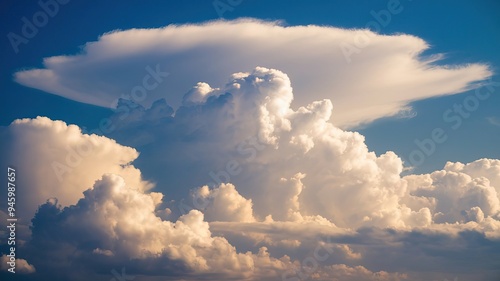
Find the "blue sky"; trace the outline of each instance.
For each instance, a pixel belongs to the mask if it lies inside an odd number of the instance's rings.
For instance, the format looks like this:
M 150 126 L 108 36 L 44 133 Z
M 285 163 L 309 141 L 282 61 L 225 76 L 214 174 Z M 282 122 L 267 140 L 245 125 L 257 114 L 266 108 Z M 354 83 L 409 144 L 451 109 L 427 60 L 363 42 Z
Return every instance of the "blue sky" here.
M 42 58 L 57 55 L 78 53 L 78 46 L 97 39 L 101 34 L 117 29 L 161 27 L 170 24 L 203 22 L 220 18 L 212 2 L 186 1 L 153 1 L 146 6 L 130 1 L 123 5 L 128 8 L 118 9 L 113 1 L 98 2 L 71 2 L 61 7 L 60 12 L 41 28 L 36 36 L 27 43 L 19 45 L 19 53 L 15 54 L 6 36 L 2 41 L 3 55 L 2 80 L 2 115 L 0 121 L 2 125 L 7 125 L 16 118 L 46 116 L 88 127 L 94 126 L 100 119 L 109 114 L 107 110 L 77 103 L 22 86 L 12 81 L 13 73 L 21 69 L 41 66 Z M 493 81 L 500 80 L 496 70 L 500 60 L 497 50 L 500 44 L 498 36 L 500 25 L 498 17 L 499 4 L 495 1 L 482 1 L 478 3 L 467 1 L 441 1 L 437 3 L 430 1 L 401 1 L 402 12 L 392 16 L 388 25 L 382 28 L 381 34 L 407 33 L 420 37 L 432 46 L 430 53 L 446 53 L 446 58 L 440 63 L 469 63 L 480 62 L 489 64 L 494 72 Z M 248 17 L 270 20 L 282 20 L 289 25 L 328 25 L 347 28 L 361 28 L 374 19 L 370 12 L 386 9 L 387 1 L 364 1 L 356 3 L 344 1 L 320 1 L 312 2 L 292 1 L 274 1 L 267 3 L 256 1 L 243 1 L 233 9 L 222 13 L 225 19 Z M 440 168 L 449 160 L 466 162 L 483 157 L 499 157 L 500 151 L 496 145 L 500 139 L 499 127 L 491 124 L 487 118 L 499 119 L 498 106 L 500 97 L 494 94 L 471 115 L 458 130 L 447 131 L 449 138 L 445 144 L 438 147 L 437 151 L 416 168 L 415 172 L 426 172 Z M 469 93 L 418 102 L 412 105 L 417 113 L 416 118 L 400 120 L 383 119 L 360 129 L 366 137 L 369 147 L 379 154 L 391 149 L 406 158 L 416 147 L 413 140 L 427 138 L 435 127 L 450 127 L 442 120 L 442 114 L 456 103 L 460 104 Z M 2 8 L 2 33 L 20 32 L 23 16 L 29 17 L 39 10 L 39 5 L 25 1 L 7 1 Z
M 498 280 L 500 237 L 500 36 L 500 1 L 413 1 L 409 0 L 351 1 L 220 0 L 210 1 L 83 1 L 70 0 L 8 1 L 0 3 L 1 62 L 0 75 L 0 165 L 17 169 L 17 271 L 14 280 L 121 280 L 126 273 L 135 280 L 305 280 L 314 277 L 319 280 L 466 280 L 483 281 Z M 13 45 L 11 36 L 22 35 L 25 24 L 44 14 L 44 3 L 57 7 L 31 38 Z M 5 239 L 9 233 L 0 230 L 0 277 L 13 277 L 6 266 L 11 250 Z M 9 215 L 3 194 L 0 210 L 2 230 Z M 358 47 L 359 36 L 369 36 L 367 46 Z M 375 23 L 380 30 L 362 30 Z

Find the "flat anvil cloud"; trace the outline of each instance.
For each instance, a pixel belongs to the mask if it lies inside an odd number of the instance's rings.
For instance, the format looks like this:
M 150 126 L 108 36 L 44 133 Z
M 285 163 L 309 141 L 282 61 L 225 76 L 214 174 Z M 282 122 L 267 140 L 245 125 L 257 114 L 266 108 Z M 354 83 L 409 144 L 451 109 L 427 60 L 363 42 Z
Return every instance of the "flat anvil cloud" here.
M 182 96 L 190 87 L 198 82 L 203 81 L 211 85 L 223 85 L 229 74 L 261 66 L 283 70 L 294 81 L 295 105 L 308 104 L 316 100 L 332 99 L 335 114 L 332 121 L 339 127 L 350 127 L 407 111 L 409 102 L 442 95 L 456 94 L 473 87 L 472 83 L 488 78 L 492 74 L 486 65 L 480 64 L 441 66 L 435 63 L 442 58 L 440 54 L 425 58 L 420 55 L 430 47 L 423 39 L 409 35 L 381 35 L 365 30 L 351 30 L 321 26 L 284 26 L 279 23 L 245 19 L 232 21 L 219 21 L 188 25 L 170 25 L 163 28 L 114 31 L 103 35 L 95 42 L 87 43 L 80 54 L 69 56 L 57 56 L 44 59 L 44 68 L 25 70 L 15 73 L 15 80 L 20 84 L 77 101 L 104 107 L 113 107 L 120 96 L 130 96 L 134 88 L 142 85 L 145 78 L 149 86 L 141 105 L 148 107 L 157 99 L 164 98 L 175 108 L 180 105 Z M 144 78 L 155 71 L 161 72 L 159 77 Z M 367 46 L 355 45 L 364 36 Z M 349 48 L 357 48 L 355 53 L 349 54 Z

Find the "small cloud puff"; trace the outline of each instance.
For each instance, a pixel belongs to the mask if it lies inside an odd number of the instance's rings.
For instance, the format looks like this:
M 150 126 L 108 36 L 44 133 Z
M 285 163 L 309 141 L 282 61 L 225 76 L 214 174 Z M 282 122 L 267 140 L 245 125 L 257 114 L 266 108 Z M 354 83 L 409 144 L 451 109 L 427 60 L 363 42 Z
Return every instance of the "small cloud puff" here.
M 0 258 L 0 270 L 5 271 L 9 271 L 10 274 L 31 274 L 36 272 L 36 270 L 34 266 L 28 263 L 25 259 L 19 258 L 15 258 L 15 263 L 14 261 L 15 266 L 10 266 L 9 263 L 13 261 L 12 260 L 9 256 L 3 254 Z

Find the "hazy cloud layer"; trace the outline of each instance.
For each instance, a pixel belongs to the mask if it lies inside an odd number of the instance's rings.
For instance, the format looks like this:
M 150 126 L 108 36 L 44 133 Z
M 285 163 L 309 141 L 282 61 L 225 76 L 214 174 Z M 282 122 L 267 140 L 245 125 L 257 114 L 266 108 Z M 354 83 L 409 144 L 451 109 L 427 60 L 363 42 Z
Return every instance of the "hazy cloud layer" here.
M 323 99 L 332 99 L 334 111 L 333 123 L 341 127 L 348 127 L 401 112 L 406 117 L 411 110 L 407 107 L 409 102 L 432 97 L 458 93 L 470 88 L 472 83 L 485 79 L 492 74 L 485 64 L 451 65 L 439 65 L 441 54 L 425 57 L 421 54 L 430 47 L 425 41 L 415 36 L 401 34 L 391 35 L 380 35 L 367 30 L 351 30 L 322 26 L 286 26 L 280 23 L 246 19 L 231 21 L 216 21 L 199 24 L 173 25 L 155 29 L 135 29 L 111 32 L 103 35 L 97 41 L 84 44 L 81 54 L 44 58 L 42 69 L 26 69 L 15 74 L 15 80 L 21 84 L 81 102 L 107 107 L 114 107 L 118 98 L 135 96 L 142 105 L 149 107 L 156 99 L 163 98 L 176 109 L 181 103 L 183 94 L 193 85 L 201 81 L 213 85 L 223 85 L 230 74 L 260 66 L 279 69 L 287 73 L 291 77 L 295 91 L 295 107 Z M 211 89 L 200 83 L 198 89 L 184 99 L 192 103 L 203 101 L 205 92 Z

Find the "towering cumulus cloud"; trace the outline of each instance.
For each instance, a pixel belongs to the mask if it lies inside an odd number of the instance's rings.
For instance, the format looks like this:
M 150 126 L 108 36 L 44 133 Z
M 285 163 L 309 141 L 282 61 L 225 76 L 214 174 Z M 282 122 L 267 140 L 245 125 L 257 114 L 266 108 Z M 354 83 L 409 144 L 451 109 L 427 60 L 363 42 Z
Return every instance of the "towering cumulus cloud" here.
M 10 140 L 5 148 L 2 162 L 21 168 L 26 174 L 17 178 L 19 186 L 26 187 L 29 191 L 24 190 L 17 193 L 18 199 L 24 204 L 19 204 L 20 208 L 18 214 L 28 221 L 33 217 L 37 208 L 51 198 L 57 198 L 58 202 L 64 206 L 76 203 L 83 193 L 88 188 L 105 173 L 115 173 L 127 179 L 130 185 L 139 190 L 148 190 L 154 185 L 141 179 L 140 171 L 130 164 L 139 154 L 135 149 L 117 144 L 114 140 L 99 136 L 83 134 L 78 126 L 68 125 L 61 121 L 53 121 L 44 117 L 39 117 L 35 119 L 23 119 L 14 121 L 3 133 L 4 138 Z
M 278 22 L 270 22 L 248 19 L 230 21 L 217 21 L 199 24 L 171 25 L 163 28 L 116 31 L 105 34 L 96 41 L 85 44 L 80 55 L 68 56 L 59 56 L 43 59 L 44 68 L 24 70 L 15 74 L 15 80 L 21 84 L 81 102 L 112 108 L 119 97 L 135 98 L 137 102 L 148 107 L 157 99 L 164 97 L 175 109 L 179 106 L 186 89 L 201 81 L 214 85 L 223 85 L 225 78 L 235 72 L 252 69 L 258 65 L 279 69 L 289 74 L 294 83 L 297 107 L 320 99 L 333 99 L 336 114 L 332 117 L 334 124 L 345 128 L 402 112 L 407 114 L 409 102 L 426 98 L 457 93 L 473 87 L 472 83 L 482 80 L 490 76 L 491 72 L 486 65 L 480 64 L 441 66 L 436 64 L 444 55 L 421 56 L 430 47 L 424 40 L 410 35 L 380 35 L 367 30 L 350 30 L 324 26 L 285 26 Z M 196 91 L 186 98 L 192 102 L 203 101 L 205 93 L 210 90 L 206 84 L 199 84 Z M 365 43 L 353 53 L 345 52 L 345 46 L 357 46 L 360 40 Z
M 108 280 L 123 267 L 129 275 L 146 280 L 199 280 L 444 280 L 458 276 L 460 280 L 493 280 L 499 276 L 500 242 L 500 160 L 482 159 L 466 164 L 449 162 L 443 169 L 429 174 L 402 176 L 403 162 L 393 151 L 378 155 L 368 149 L 361 134 L 340 129 L 331 122 L 335 101 L 323 99 L 293 108 L 294 94 L 289 76 L 280 70 L 256 66 L 251 72 L 235 72 L 223 86 L 199 82 L 186 92 L 178 109 L 174 111 L 164 100 L 153 101 L 149 108 L 121 98 L 117 103 L 119 109 L 109 120 L 116 128 L 111 135 L 121 143 L 138 146 L 141 155 L 133 148 L 119 144 L 107 137 L 83 134 L 76 126 L 44 118 L 16 120 L 1 133 L 9 140 L 8 160 L 34 173 L 26 174 L 24 183 L 31 191 L 21 199 L 40 207 L 32 221 L 31 233 L 22 247 L 27 269 L 36 280 L 55 276 L 61 279 L 69 279 L 76 274 L 87 279 Z M 150 167 L 150 177 L 157 181 L 156 187 L 143 179 L 140 171 L 131 164 L 136 158 L 145 163 L 143 173 Z M 183 200 L 163 200 L 176 190 L 188 197 Z M 239 23 L 213 23 L 211 29 L 220 24 L 240 24 L 263 25 L 255 22 Z M 25 215 L 33 217 L 34 210 L 27 208 Z M 191 26 L 193 32 L 205 27 Z

